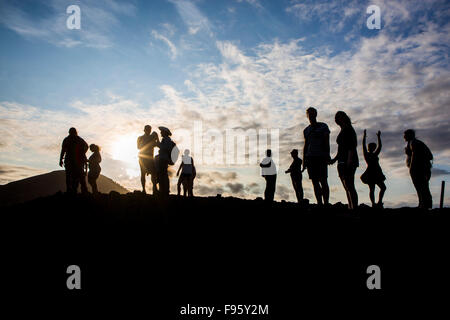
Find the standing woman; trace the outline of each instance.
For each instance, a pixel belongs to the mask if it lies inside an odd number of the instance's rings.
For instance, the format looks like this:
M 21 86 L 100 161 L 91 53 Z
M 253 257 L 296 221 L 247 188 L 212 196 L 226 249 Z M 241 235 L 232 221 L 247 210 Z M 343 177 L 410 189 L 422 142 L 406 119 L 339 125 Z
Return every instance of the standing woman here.
M 101 161 L 100 148 L 98 145 L 92 144 L 90 146 L 90 150 L 92 153 L 88 160 L 89 168 L 88 177 L 88 181 L 92 188 L 92 193 L 97 194 L 98 192 L 97 184 L 96 182 L 100 174 L 101 170 L 100 164 L 99 164 Z
M 356 133 L 351 123 L 351 120 L 346 113 L 342 111 L 338 111 L 335 116 L 335 123 L 340 126 L 341 130 L 336 140 L 338 147 L 337 155 L 330 161 L 330 164 L 334 164 L 337 160 L 338 164 L 337 167 L 338 173 L 347 195 L 349 209 L 356 209 L 358 206 L 358 196 L 354 184 L 356 168 L 359 166 L 359 162 L 357 152 L 357 138 Z

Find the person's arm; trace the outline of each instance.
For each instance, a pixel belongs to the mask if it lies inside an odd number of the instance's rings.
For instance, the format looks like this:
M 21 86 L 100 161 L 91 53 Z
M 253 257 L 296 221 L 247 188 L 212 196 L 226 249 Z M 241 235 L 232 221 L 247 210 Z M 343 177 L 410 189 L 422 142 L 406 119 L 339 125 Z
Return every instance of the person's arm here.
M 292 163 L 291 166 L 288 168 L 289 169 L 285 171 L 286 174 L 290 173 L 292 168 Z
M 410 146 L 411 151 L 410 164 L 410 170 L 413 170 L 416 165 L 415 157 L 416 151 L 416 143 L 413 142 L 415 141 L 411 141 Z
M 375 150 L 375 154 L 378 155 L 381 151 L 382 146 L 381 137 L 381 131 L 378 131 L 377 134 L 377 140 L 378 140 L 377 142 L 378 146 L 377 144 L 377 149 Z
M 303 167 L 302 172 L 307 168 L 307 159 L 305 155 L 306 155 L 307 150 L 309 146 L 309 141 L 304 132 L 304 140 L 303 155 L 303 159 L 304 159 L 303 163 Z
M 363 146 L 363 154 L 366 159 L 367 153 L 366 138 L 367 132 L 366 134 L 366 130 L 365 128 L 363 135 L 362 148 Z
M 66 151 L 66 149 L 65 140 L 64 140 L 61 148 L 60 157 L 59 165 L 62 167 L 63 165 L 63 159 L 65 155 Z
M 264 168 L 272 166 L 271 165 L 271 158 L 266 165 L 265 163 L 264 165 L 264 161 L 265 159 L 260 163 L 260 167 L 264 167 Z
M 332 159 L 330 157 L 330 141 L 329 143 L 330 137 L 330 132 L 327 126 L 327 132 L 328 133 L 324 134 L 324 140 L 325 148 L 329 158 L 328 160 Z

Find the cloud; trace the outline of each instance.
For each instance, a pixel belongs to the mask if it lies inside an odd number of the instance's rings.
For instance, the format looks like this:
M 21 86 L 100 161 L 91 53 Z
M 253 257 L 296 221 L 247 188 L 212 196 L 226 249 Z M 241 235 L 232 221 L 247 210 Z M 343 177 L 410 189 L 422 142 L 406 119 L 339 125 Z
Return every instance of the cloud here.
M 432 168 L 432 176 L 437 177 L 435 176 L 450 175 L 450 171 L 445 169 L 437 168 Z
M 135 141 L 145 123 L 165 125 L 173 129 L 174 139 L 181 148 L 192 147 L 188 144 L 194 121 L 201 120 L 204 132 L 213 128 L 223 133 L 230 128 L 257 129 L 280 129 L 279 150 L 274 151 L 280 155 L 279 169 L 283 170 L 291 161 L 289 153 L 292 148 L 303 148 L 302 130 L 308 123 L 304 113 L 307 106 L 315 106 L 319 111 L 319 120 L 330 125 L 332 153 L 336 152 L 335 140 L 339 130 L 334 121 L 335 111 L 344 110 L 351 116 L 358 135 L 360 160 L 361 164 L 357 177 L 365 168 L 361 153 L 362 129 L 368 129 L 368 142 L 374 141 L 376 131 L 382 130 L 383 147 L 381 155 L 381 164 L 388 179 L 388 190 L 386 202 L 409 201 L 402 186 L 411 186 L 405 163 L 403 131 L 409 128 L 416 129 L 418 137 L 429 145 L 435 157 L 435 166 L 450 164 L 450 128 L 448 115 L 450 80 L 447 49 L 450 42 L 450 25 L 429 23 L 400 34 L 389 28 L 384 28 L 374 36 L 357 38 L 348 51 L 332 52 L 322 47 L 310 47 L 301 39 L 267 41 L 252 48 L 245 47 L 236 42 L 224 40 L 214 42 L 219 55 L 217 62 L 204 62 L 190 67 L 183 85 L 178 86 L 168 83 L 160 87 L 163 98 L 148 105 L 140 105 L 130 97 L 106 97 L 102 104 L 90 103 L 87 98 L 75 101 L 66 108 L 56 111 L 10 102 L 0 102 L 0 137 L 1 162 L 12 163 L 18 156 L 23 164 L 29 159 L 38 158 L 50 167 L 54 162 L 57 144 L 66 134 L 68 128 L 74 124 L 85 138 L 103 145 L 105 171 L 127 187 L 120 179 L 139 185 L 139 180 L 126 172 L 127 163 L 113 157 L 115 142 L 124 135 L 134 150 Z M 203 164 L 197 168 L 196 193 L 203 195 L 226 194 L 233 188 L 248 197 L 261 193 L 263 183 L 256 163 L 239 166 L 211 165 Z M 174 1 L 187 26 L 200 12 L 193 3 L 186 1 Z M 278 178 L 277 199 L 286 198 L 295 199 L 288 177 L 281 172 Z M 345 197 L 334 167 L 329 168 L 333 199 L 345 202 Z M 310 182 L 304 179 L 305 194 L 312 196 Z M 167 37 L 170 27 L 164 28 L 157 32 Z M 399 6 L 398 13 L 407 22 L 408 17 Z M 210 145 L 205 142 L 203 148 L 207 157 Z M 407 14 L 413 17 L 418 13 L 413 10 Z M 349 11 L 343 15 L 352 16 L 357 13 Z M 207 30 L 203 23 L 199 30 Z M 403 8 L 411 8 L 402 2 Z M 194 155 L 196 162 L 200 155 Z M 31 133 L 27 128 L 35 128 Z
M 159 33 L 155 30 L 152 30 L 152 35 L 154 38 L 162 41 L 169 47 L 171 59 L 175 59 L 177 56 L 178 51 L 177 50 L 176 46 L 166 37 Z
M 26 166 L 18 166 L 12 165 L 0 164 L 0 185 L 3 185 L 13 181 L 19 180 L 39 174 L 45 173 L 47 171 L 40 169 L 33 168 Z
M 192 1 L 184 0 L 170 0 L 175 6 L 179 14 L 186 25 L 188 29 L 188 33 L 191 35 L 195 35 L 201 31 L 205 33 L 210 36 L 213 36 L 211 25 L 208 19 L 197 7 Z
M 69 47 L 81 46 L 97 48 L 107 48 L 113 46 L 113 31 L 120 27 L 119 17 L 133 17 L 136 13 L 136 9 L 134 5 L 130 3 L 124 3 L 113 0 L 85 1 L 79 3 L 81 14 L 81 29 L 77 30 L 69 30 L 66 25 L 66 21 L 69 16 L 66 12 L 67 7 L 75 3 L 69 0 L 55 0 L 36 5 L 41 6 L 40 10 L 45 11 L 45 18 L 38 18 L 38 15 L 34 15 L 27 12 L 17 5 L 10 1 L 0 2 L 0 23 L 22 36 L 28 39 L 36 39 L 43 40 L 59 47 Z

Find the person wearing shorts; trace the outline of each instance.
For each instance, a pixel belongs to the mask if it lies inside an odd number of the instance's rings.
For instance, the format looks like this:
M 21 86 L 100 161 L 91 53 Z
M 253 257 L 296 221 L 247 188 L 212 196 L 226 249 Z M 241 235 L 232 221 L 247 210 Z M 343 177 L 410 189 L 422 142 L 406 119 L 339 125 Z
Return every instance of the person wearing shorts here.
M 304 137 L 303 160 L 303 171 L 306 169 L 312 182 L 316 199 L 318 205 L 328 205 L 329 201 L 329 188 L 327 180 L 328 174 L 328 166 L 330 159 L 330 150 L 329 139 L 330 131 L 326 123 L 317 122 L 317 110 L 311 107 L 306 110 L 306 114 L 311 124 L 303 130 Z

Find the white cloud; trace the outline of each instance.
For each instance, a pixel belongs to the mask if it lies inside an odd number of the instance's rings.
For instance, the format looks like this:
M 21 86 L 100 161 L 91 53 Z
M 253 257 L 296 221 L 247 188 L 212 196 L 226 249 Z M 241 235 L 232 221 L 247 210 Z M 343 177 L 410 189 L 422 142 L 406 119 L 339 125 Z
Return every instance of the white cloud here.
M 84 1 L 80 4 L 81 14 L 81 30 L 69 30 L 66 26 L 67 17 L 66 10 L 68 6 L 73 4 L 73 1 L 67 0 L 55 0 L 41 5 L 48 11 L 48 17 L 40 19 L 33 15 L 24 11 L 15 5 L 8 2 L 2 2 L 0 5 L 0 22 L 13 31 L 26 38 L 43 40 L 57 46 L 66 47 L 83 46 L 97 48 L 107 48 L 113 46 L 113 30 L 121 25 L 117 16 L 133 16 L 136 12 L 135 6 L 129 3 L 122 3 L 114 0 Z
M 162 41 L 169 47 L 171 59 L 175 59 L 177 57 L 178 51 L 175 45 L 166 37 L 155 30 L 152 30 L 152 35 L 154 38 Z

